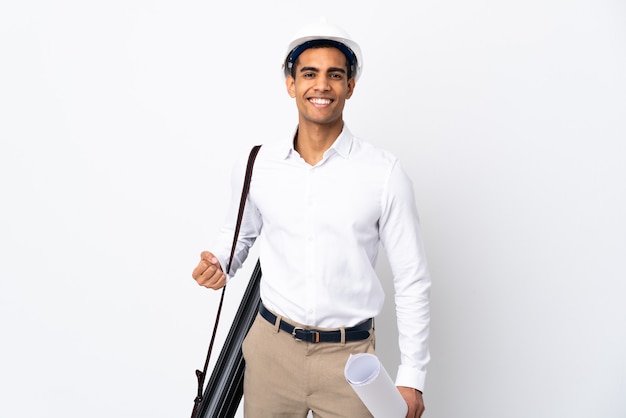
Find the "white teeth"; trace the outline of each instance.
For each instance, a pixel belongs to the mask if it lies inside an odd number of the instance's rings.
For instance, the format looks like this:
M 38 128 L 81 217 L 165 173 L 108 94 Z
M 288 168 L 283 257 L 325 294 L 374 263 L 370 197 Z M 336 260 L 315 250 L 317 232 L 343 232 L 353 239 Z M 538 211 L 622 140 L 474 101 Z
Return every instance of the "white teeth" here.
M 327 99 L 313 98 L 309 100 L 315 104 L 323 105 L 327 105 L 331 103 L 331 100 Z

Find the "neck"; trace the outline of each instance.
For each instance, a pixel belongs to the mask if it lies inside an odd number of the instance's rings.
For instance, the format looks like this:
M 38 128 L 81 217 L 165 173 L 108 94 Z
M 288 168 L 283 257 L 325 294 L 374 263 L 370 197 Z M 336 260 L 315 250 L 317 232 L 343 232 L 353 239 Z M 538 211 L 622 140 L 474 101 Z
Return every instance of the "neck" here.
M 294 148 L 309 165 L 314 165 L 321 161 L 325 152 L 330 148 L 340 134 L 343 128 L 343 123 L 340 119 L 337 123 L 327 125 L 300 123 L 294 141 Z

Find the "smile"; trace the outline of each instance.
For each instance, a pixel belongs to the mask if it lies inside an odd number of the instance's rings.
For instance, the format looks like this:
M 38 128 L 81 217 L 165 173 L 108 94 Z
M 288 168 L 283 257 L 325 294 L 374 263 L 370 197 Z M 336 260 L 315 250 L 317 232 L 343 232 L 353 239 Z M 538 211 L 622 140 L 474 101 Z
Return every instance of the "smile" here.
M 329 99 L 317 98 L 310 98 L 309 100 L 312 104 L 319 105 L 328 105 L 333 101 Z

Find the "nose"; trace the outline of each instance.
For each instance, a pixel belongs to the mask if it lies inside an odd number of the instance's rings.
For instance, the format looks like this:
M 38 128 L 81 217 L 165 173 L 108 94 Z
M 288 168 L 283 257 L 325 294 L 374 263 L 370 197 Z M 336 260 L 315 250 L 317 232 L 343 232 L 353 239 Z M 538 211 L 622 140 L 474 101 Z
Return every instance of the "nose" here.
M 330 85 L 329 80 L 325 77 L 318 77 L 316 78 L 316 82 L 315 89 L 318 91 L 329 91 L 330 89 Z

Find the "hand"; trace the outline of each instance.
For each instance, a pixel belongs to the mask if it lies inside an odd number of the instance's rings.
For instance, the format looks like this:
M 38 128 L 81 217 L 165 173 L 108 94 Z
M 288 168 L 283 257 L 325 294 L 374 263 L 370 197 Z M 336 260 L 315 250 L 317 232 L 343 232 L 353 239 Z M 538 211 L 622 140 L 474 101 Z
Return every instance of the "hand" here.
M 222 288 L 226 283 L 226 276 L 223 271 L 218 259 L 211 253 L 207 251 L 203 251 L 201 254 L 201 260 L 192 272 L 192 276 L 199 285 L 216 290 Z
M 416 389 L 408 387 L 398 386 L 398 389 L 406 402 L 408 406 L 407 418 L 420 418 L 425 410 L 423 398 L 421 392 Z

